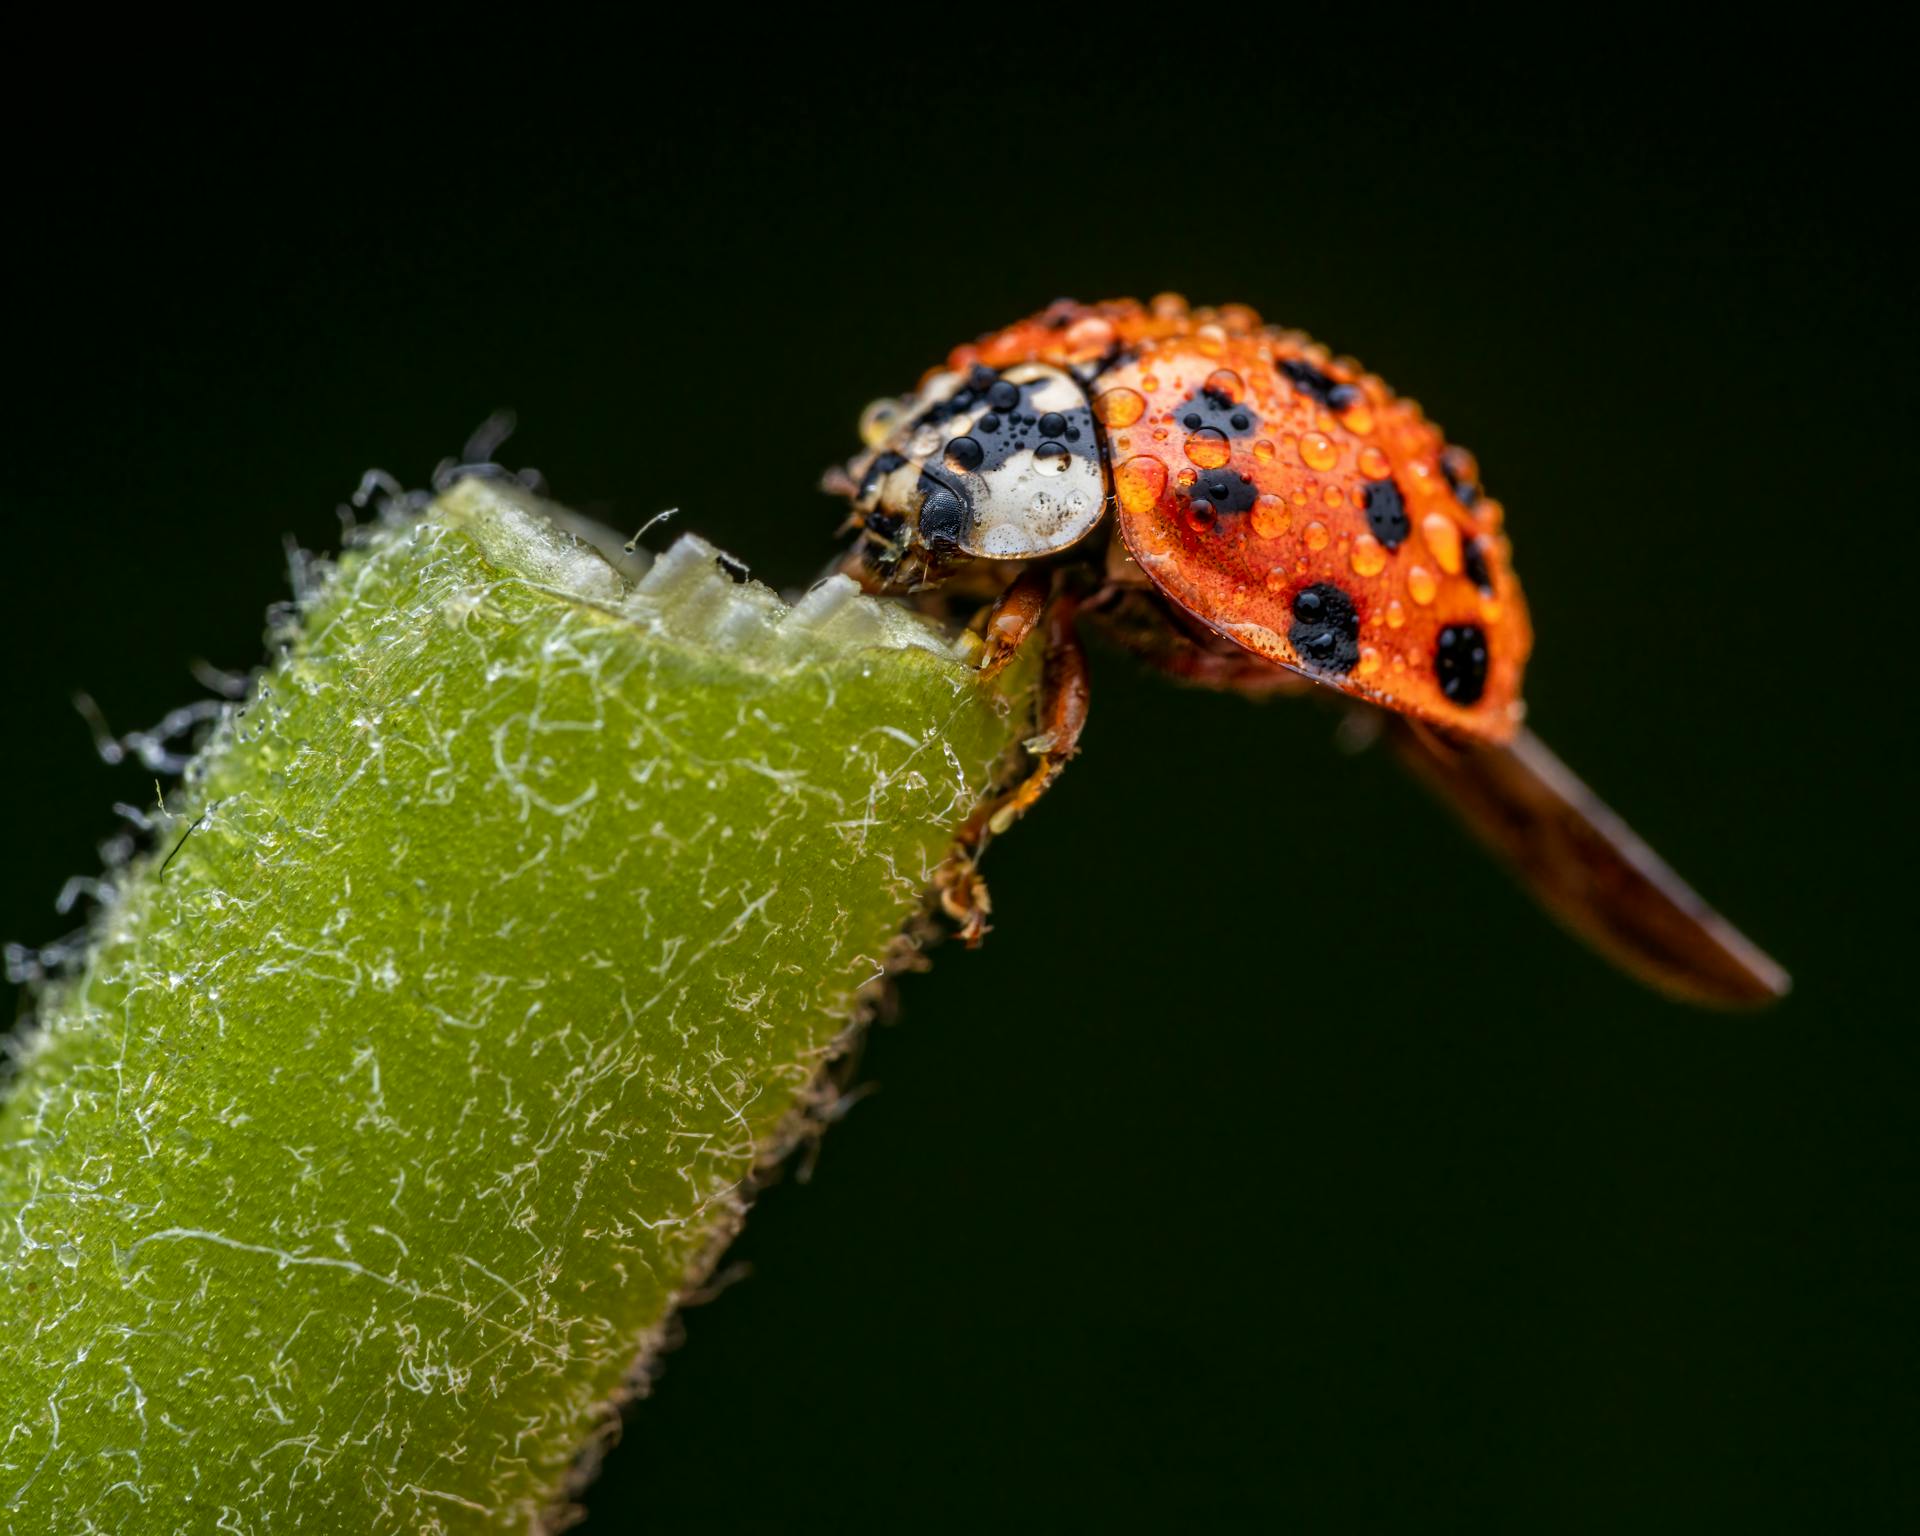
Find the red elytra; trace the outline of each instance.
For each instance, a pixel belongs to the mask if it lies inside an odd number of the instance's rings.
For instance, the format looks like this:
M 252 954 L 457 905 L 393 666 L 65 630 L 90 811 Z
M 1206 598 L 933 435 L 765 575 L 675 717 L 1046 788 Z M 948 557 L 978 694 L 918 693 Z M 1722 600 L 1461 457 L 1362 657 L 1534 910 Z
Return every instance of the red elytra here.
M 1089 695 L 1075 624 L 1084 618 L 1157 666 L 1189 682 L 1255 695 L 1322 685 L 1379 707 L 1396 747 L 1561 919 L 1633 974 L 1677 996 L 1725 1005 L 1768 1001 L 1788 989 L 1787 975 L 1692 892 L 1523 726 L 1522 679 L 1533 636 L 1497 503 L 1481 491 L 1477 462 L 1375 375 L 1240 305 L 1197 310 L 1169 294 L 1146 304 L 1064 302 L 954 351 L 905 400 L 876 402 L 862 423 L 869 447 L 827 483 L 852 499 L 857 537 L 840 567 L 872 591 L 901 593 L 942 614 L 972 603 L 988 671 L 1001 667 L 1035 627 L 1043 627 L 1048 655 L 1032 772 L 977 814 L 943 883 L 943 900 L 971 942 L 984 933 L 987 904 L 974 865 L 987 840 L 1039 797 L 1076 749 Z

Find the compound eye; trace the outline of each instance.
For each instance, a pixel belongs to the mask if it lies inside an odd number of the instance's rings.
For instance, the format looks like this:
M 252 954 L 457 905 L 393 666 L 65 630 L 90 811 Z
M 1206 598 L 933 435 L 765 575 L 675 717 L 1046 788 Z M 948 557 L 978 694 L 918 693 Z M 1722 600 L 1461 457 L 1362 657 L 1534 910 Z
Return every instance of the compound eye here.
M 863 444 L 870 448 L 877 448 L 888 442 L 905 419 L 907 402 L 891 397 L 875 400 L 866 406 L 860 416 L 859 431 Z

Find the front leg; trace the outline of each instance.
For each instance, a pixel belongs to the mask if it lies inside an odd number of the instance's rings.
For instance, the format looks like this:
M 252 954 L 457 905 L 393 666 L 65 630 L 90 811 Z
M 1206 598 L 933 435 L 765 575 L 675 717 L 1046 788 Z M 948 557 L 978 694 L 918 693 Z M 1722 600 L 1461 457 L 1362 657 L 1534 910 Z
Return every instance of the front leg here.
M 1045 644 L 1037 719 L 1039 730 L 1024 743 L 1034 764 L 1026 776 L 1009 790 L 978 805 L 960 831 L 955 849 L 937 881 L 942 907 L 957 924 L 968 946 L 976 946 L 987 931 L 991 902 L 986 886 L 978 873 L 978 860 L 990 838 L 1003 832 L 1047 791 L 1076 751 L 1088 716 L 1089 690 L 1086 660 L 1074 623 L 1081 601 L 1065 589 L 1061 580 L 1028 571 L 1010 586 L 988 613 L 983 630 L 987 649 L 980 671 L 988 679 L 1005 667 L 1037 626 L 1042 629 Z

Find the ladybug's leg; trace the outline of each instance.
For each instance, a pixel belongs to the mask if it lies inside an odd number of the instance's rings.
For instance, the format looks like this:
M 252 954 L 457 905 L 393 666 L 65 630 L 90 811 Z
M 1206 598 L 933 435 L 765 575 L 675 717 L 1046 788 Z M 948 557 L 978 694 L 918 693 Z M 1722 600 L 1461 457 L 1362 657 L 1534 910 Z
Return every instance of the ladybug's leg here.
M 987 824 L 991 833 L 1000 834 L 1045 793 L 1075 753 L 1088 716 L 1090 693 L 1086 658 L 1078 636 L 1075 622 L 1079 600 L 1056 590 L 1040 617 L 1044 627 L 1045 646 L 1038 716 L 1039 731 L 1025 743 L 1037 762 L 1030 775 L 993 809 Z M 988 666 L 1004 665 L 1004 659 L 990 656 Z
M 982 630 L 985 652 L 979 668 L 983 681 L 992 679 L 1012 660 L 1045 614 L 1051 595 L 1051 584 L 1047 577 L 1029 570 L 1016 579 L 991 606 L 984 619 Z
M 1045 578 L 1029 572 L 1014 583 L 988 613 L 985 628 L 987 654 L 981 665 L 982 676 L 990 678 L 1006 665 L 1035 627 L 1043 628 L 1045 647 L 1035 734 L 1024 743 L 1034 763 L 1028 774 L 1008 791 L 977 806 L 958 835 L 956 848 L 938 882 L 942 907 L 959 925 L 961 937 L 972 947 L 985 935 L 991 905 L 985 885 L 977 871 L 977 860 L 990 838 L 1003 832 L 1047 791 L 1076 751 L 1087 718 L 1090 695 L 1086 661 L 1074 624 L 1080 600 Z

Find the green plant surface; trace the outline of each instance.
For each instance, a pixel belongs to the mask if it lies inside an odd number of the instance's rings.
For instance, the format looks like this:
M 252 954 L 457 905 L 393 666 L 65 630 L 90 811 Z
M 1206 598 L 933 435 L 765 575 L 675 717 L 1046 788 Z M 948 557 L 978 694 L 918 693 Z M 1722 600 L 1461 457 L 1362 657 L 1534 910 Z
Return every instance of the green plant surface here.
M 169 807 L 170 832 L 125 871 L 77 970 L 44 990 L 0 1119 L 0 1509 L 7 1532 L 537 1530 L 556 1525 L 679 1299 L 699 1283 L 740 1222 L 753 1177 L 805 1130 L 830 1061 L 902 948 L 954 831 L 1029 729 L 1030 656 L 985 688 L 950 639 L 836 581 L 794 605 L 727 579 L 698 540 L 682 540 L 636 582 L 553 526 L 522 492 L 467 479 L 420 517 L 385 523 L 306 597 L 291 645 L 199 755 Z

